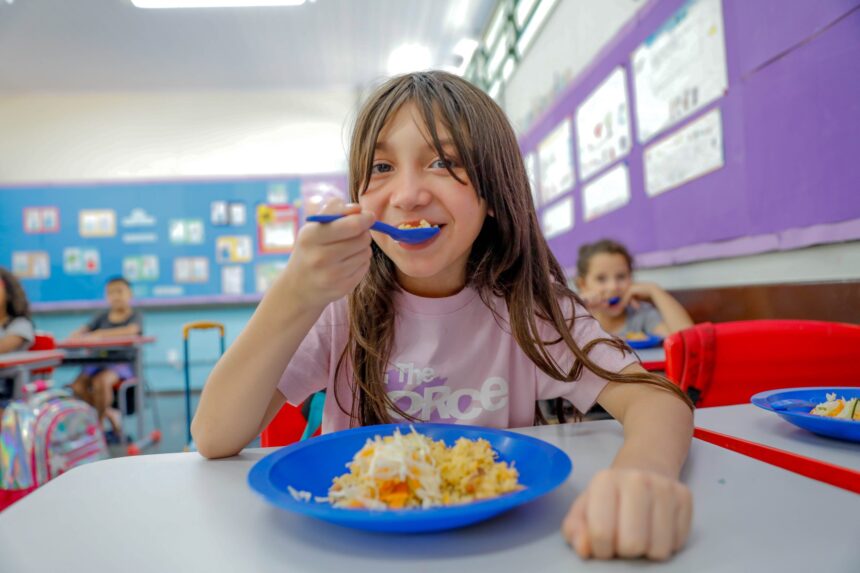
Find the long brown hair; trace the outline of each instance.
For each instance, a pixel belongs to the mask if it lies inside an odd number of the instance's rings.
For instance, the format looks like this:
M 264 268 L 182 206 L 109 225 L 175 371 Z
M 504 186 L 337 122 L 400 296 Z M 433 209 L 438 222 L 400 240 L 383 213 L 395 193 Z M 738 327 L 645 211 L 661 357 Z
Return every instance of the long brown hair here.
M 351 141 L 349 157 L 349 185 L 351 200 L 355 202 L 368 187 L 376 142 L 387 122 L 406 102 L 416 105 L 439 157 L 447 160 L 436 125 L 441 124 L 448 131 L 470 182 L 493 216 L 488 216 L 472 248 L 466 267 L 466 281 L 492 311 L 492 297 L 504 298 L 509 312 L 511 331 L 521 349 L 543 372 L 557 380 L 572 382 L 579 379 L 584 367 L 610 381 L 647 383 L 669 390 L 692 407 L 685 394 L 665 378 L 649 373 L 621 374 L 605 370 L 589 359 L 588 354 L 596 344 L 607 344 L 623 352 L 630 352 L 624 342 L 617 338 L 593 339 L 580 348 L 571 334 L 575 316 L 565 317 L 561 307 L 566 298 L 572 310 L 579 297 L 567 287 L 563 270 L 549 249 L 541 233 L 532 200 L 529 183 L 515 135 L 502 109 L 486 94 L 460 77 L 439 70 L 393 77 L 372 93 L 358 114 Z M 374 242 L 370 270 L 349 296 L 349 338 L 337 366 L 336 378 L 348 358 L 354 377 L 349 385 L 353 403 L 346 409 L 335 391 L 338 407 L 351 418 L 351 424 L 367 425 L 390 422 L 392 410 L 407 419 L 414 419 L 399 408 L 386 393 L 384 378 L 394 340 L 395 308 L 392 295 L 399 290 L 393 263 Z M 550 355 L 547 346 L 564 343 L 576 357 L 569 371 L 563 370 Z M 554 340 L 541 340 L 537 320 L 549 322 L 559 334 Z M 452 177 L 462 181 L 449 167 Z M 536 421 L 542 419 L 536 407 Z
M 6 313 L 9 318 L 13 318 L 22 317 L 30 319 L 30 313 L 29 304 L 24 290 L 20 282 L 15 275 L 5 268 L 0 267 L 0 280 L 2 280 L 5 292 L 5 307 Z

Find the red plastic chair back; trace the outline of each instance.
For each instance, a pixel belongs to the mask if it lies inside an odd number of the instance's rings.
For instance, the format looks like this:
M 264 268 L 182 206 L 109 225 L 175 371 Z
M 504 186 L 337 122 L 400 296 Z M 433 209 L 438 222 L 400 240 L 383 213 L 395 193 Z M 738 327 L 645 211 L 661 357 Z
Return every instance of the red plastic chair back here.
M 56 348 L 56 340 L 52 334 L 43 332 L 36 332 L 35 334 L 33 343 L 28 350 L 31 351 L 52 350 Z M 50 377 L 53 371 L 53 368 L 44 368 L 31 371 L 31 375 L 34 377 Z
M 261 434 L 261 447 L 274 447 L 287 445 L 299 441 L 303 435 L 307 422 L 302 413 L 301 408 L 285 403 L 273 419 Z M 319 435 L 319 429 L 314 435 Z
M 860 348 L 860 326 L 830 322 L 790 320 L 758 320 L 715 324 L 703 323 L 670 336 L 666 342 L 667 376 L 687 391 L 700 407 L 746 403 L 753 394 L 770 389 L 810 386 L 841 385 L 856 385 L 860 377 L 856 372 L 856 363 Z

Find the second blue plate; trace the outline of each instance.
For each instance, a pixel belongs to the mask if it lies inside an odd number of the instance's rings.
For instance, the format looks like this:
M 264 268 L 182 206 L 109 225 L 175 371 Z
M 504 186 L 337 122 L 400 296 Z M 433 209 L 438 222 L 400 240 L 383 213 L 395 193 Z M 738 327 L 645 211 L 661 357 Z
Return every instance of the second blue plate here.
M 860 442 L 860 421 L 825 417 L 813 415 L 808 412 L 816 405 L 826 401 L 826 394 L 835 393 L 838 398 L 860 398 L 860 387 L 814 387 L 773 390 L 762 392 L 752 396 L 751 401 L 754 405 L 777 414 L 787 421 L 810 432 L 834 438 L 856 442 Z

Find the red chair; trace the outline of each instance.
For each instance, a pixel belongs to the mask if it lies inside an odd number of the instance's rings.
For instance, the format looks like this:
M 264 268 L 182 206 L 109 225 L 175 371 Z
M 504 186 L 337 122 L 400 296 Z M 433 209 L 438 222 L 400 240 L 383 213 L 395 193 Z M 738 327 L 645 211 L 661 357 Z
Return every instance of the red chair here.
M 28 350 L 31 351 L 35 351 L 52 350 L 56 348 L 56 341 L 53 335 L 49 333 L 36 331 L 33 343 Z M 50 378 L 53 372 L 53 368 L 36 369 L 31 371 L 31 378 Z
M 860 353 L 860 326 L 840 323 L 796 320 L 756 320 L 713 324 L 703 323 L 668 336 L 664 344 L 666 355 L 666 375 L 688 393 L 698 407 L 707 407 L 747 403 L 752 395 L 765 390 L 794 387 L 857 384 L 860 377 L 855 367 Z
M 285 403 L 273 419 L 261 434 L 261 447 L 270 447 L 283 446 L 300 441 L 306 429 L 308 422 L 304 415 L 302 406 L 294 406 L 289 403 Z M 319 436 L 321 428 L 317 428 L 311 436 Z

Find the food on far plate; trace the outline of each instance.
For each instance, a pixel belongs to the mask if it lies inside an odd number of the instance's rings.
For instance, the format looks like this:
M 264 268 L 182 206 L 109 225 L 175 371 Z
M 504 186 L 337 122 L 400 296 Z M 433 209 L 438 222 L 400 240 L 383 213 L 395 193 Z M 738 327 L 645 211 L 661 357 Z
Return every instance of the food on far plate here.
M 418 224 L 404 223 L 398 225 L 398 228 L 403 230 L 421 228 L 429 228 L 434 226 L 427 221 L 422 218 Z
M 826 401 L 817 405 L 809 413 L 813 415 L 841 419 L 860 421 L 860 408 L 857 397 L 846 400 L 844 397 L 837 399 L 835 392 L 826 394 Z
M 522 489 L 518 481 L 519 474 L 512 464 L 496 461 L 497 455 L 486 440 L 459 438 L 452 448 L 419 433 L 413 428 L 411 432 L 404 435 L 397 429 L 393 435 L 369 439 L 348 464 L 349 472 L 335 478 L 329 491 L 328 500 L 333 506 L 345 508 L 390 509 L 428 508 L 461 504 L 495 497 Z
M 634 331 L 632 332 L 627 332 L 625 335 L 625 339 L 633 341 L 642 341 L 647 340 L 650 338 L 648 334 L 644 332 L 638 331 Z

